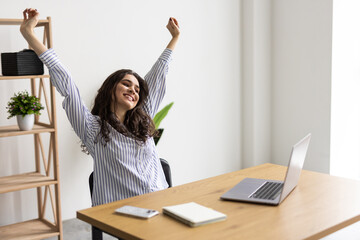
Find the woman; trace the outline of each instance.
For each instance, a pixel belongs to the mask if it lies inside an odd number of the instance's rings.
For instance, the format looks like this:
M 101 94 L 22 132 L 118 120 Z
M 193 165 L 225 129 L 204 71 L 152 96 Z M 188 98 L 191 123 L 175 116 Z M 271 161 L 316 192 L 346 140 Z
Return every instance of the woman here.
M 144 79 L 134 72 L 126 69 L 117 71 L 109 76 L 98 91 L 92 112 L 83 104 L 78 90 L 69 73 L 57 57 L 53 49 L 49 49 L 34 35 L 34 28 L 38 21 L 39 14 L 36 9 L 27 9 L 23 12 L 24 20 L 20 28 L 20 32 L 49 70 L 52 83 L 64 98 L 63 105 L 69 120 L 76 133 L 80 138 L 87 151 L 94 158 L 94 185 L 92 197 L 93 206 L 163 189 L 168 187 L 152 137 L 155 131 L 152 118 L 156 113 L 165 93 L 165 81 L 169 63 L 172 53 L 179 38 L 180 33 L 178 24 L 175 18 L 170 18 L 167 27 L 172 37 L 168 45 Z

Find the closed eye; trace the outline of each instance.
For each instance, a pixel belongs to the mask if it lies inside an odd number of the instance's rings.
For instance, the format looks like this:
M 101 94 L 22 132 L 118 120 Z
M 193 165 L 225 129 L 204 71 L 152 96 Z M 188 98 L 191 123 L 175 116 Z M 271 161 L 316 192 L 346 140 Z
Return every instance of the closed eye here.
M 123 79 L 122 81 L 121 79 L 121 83 L 124 87 L 125 86 L 129 88 L 133 86 L 134 86 L 135 91 L 138 95 L 140 91 L 140 90 L 139 86 L 136 84 L 135 84 L 131 81 L 127 79 Z

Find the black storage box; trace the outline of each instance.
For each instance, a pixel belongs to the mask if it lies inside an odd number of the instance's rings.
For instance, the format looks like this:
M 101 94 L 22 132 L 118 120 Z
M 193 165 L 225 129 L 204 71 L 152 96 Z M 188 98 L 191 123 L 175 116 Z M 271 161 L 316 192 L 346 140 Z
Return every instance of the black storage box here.
M 2 73 L 3 76 L 11 76 L 32 75 L 41 75 L 44 73 L 44 69 L 43 64 L 34 51 L 29 49 L 24 49 L 23 51 L 11 53 L 1 53 Z

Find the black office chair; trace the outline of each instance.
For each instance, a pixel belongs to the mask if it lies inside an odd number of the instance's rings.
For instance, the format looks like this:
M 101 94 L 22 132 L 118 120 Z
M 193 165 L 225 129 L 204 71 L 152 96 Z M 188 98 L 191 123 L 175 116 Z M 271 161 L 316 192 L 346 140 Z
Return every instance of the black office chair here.
M 165 176 L 167 182 L 169 186 L 169 188 L 172 187 L 171 171 L 169 163 L 164 159 L 160 158 L 160 160 Z M 103 239 L 101 230 L 93 226 L 92 227 L 92 240 L 101 240 Z M 93 172 L 92 172 L 89 177 L 89 185 L 91 197 L 92 197 L 93 189 Z
M 171 171 L 169 163 L 164 159 L 160 158 L 160 160 L 164 173 L 166 180 L 169 186 L 169 188 L 172 187 L 172 184 Z

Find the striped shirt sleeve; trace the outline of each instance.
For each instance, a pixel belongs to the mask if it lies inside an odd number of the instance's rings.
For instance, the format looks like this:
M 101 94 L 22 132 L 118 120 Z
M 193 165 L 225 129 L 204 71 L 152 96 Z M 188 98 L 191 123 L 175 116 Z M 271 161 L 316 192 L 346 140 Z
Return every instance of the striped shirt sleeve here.
M 67 114 L 67 116 L 74 130 L 81 140 L 87 147 L 91 154 L 93 140 L 95 136 L 96 128 L 96 119 L 90 112 L 81 99 L 79 91 L 77 87 L 73 81 L 71 76 L 67 69 L 63 66 L 57 57 L 55 52 L 53 49 L 49 49 L 39 56 L 39 57 L 49 70 L 50 78 L 52 83 L 56 88 L 59 93 L 64 97 L 63 106 Z
M 166 76 L 168 72 L 169 64 L 172 59 L 172 50 L 167 48 L 162 52 L 162 53 L 150 70 L 144 78 L 148 85 L 149 89 L 149 95 L 146 102 L 144 107 L 145 111 L 149 114 L 152 119 L 157 112 L 160 104 L 165 94 L 166 88 Z

